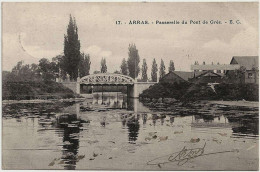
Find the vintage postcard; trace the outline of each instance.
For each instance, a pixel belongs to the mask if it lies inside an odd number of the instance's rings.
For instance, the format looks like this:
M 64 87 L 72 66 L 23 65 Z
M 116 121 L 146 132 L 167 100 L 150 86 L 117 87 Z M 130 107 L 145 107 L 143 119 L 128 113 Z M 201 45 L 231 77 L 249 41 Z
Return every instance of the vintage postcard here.
M 184 171 L 219 170 L 259 170 L 259 2 L 159 2 L 57 2 L 53 3 L 45 2 L 2 2 L 2 152 L 2 169 L 11 170 L 141 170 L 149 171 L 172 170 Z

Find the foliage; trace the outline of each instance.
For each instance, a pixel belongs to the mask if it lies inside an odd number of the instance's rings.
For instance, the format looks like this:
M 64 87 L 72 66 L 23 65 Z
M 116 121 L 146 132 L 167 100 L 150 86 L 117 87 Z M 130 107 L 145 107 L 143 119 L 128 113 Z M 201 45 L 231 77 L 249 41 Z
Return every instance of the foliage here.
M 216 99 L 231 100 L 244 100 L 242 99 L 249 101 L 259 101 L 259 88 L 258 84 L 246 83 L 247 84 L 237 83 L 231 83 L 233 84 L 227 83 L 221 83 L 223 84 L 216 85 L 215 87 L 216 93 L 217 91 Z
M 153 59 L 153 62 L 151 72 L 151 77 L 153 82 L 157 82 L 157 75 L 158 69 L 157 64 L 155 59 Z
M 165 75 L 166 74 L 165 69 L 164 61 L 161 59 L 160 69 L 159 74 L 159 79 L 163 78 Z
M 143 82 L 147 82 L 148 78 L 147 73 L 148 67 L 147 66 L 146 59 L 143 59 L 142 70 L 142 80 Z
M 64 56 L 62 60 L 63 61 L 62 63 L 63 65 L 61 66 L 65 72 L 69 74 L 71 80 L 76 80 L 78 76 L 78 69 L 80 61 L 80 42 L 78 38 L 78 29 L 76 24 L 75 17 L 73 20 L 71 16 L 70 15 L 70 19 L 67 30 L 67 35 L 64 36 Z
M 81 53 L 80 60 L 79 69 L 79 73 L 80 77 L 83 77 L 90 74 L 89 71 L 90 71 L 90 67 L 91 63 L 89 54 L 87 54 Z
M 145 98 L 156 98 L 154 99 L 163 98 L 174 98 L 182 101 L 186 101 L 209 100 L 214 100 L 235 101 L 240 100 L 255 101 L 259 101 L 259 88 L 258 84 L 248 83 L 244 84 L 238 83 L 223 83 L 215 85 L 215 93 L 213 89 L 206 84 L 202 83 L 198 84 L 189 83 L 185 82 L 179 83 L 164 83 L 160 82 L 143 91 L 140 97 Z
M 73 91 L 65 87 L 61 84 L 53 81 L 21 81 L 17 82 L 13 81 L 10 81 L 3 83 L 3 99 L 17 100 L 22 99 L 34 99 L 37 97 L 59 98 L 73 98 L 76 96 L 73 92 Z
M 121 72 L 117 70 L 113 72 L 116 74 L 121 74 Z
M 182 100 L 188 101 L 203 100 L 215 100 L 216 94 L 208 85 L 204 83 L 199 83 L 201 84 L 192 84 L 190 88 L 187 91 L 182 97 Z
M 101 73 L 107 73 L 106 59 L 104 58 L 102 58 L 101 61 L 101 71 L 100 69 Z
M 181 99 L 182 95 L 183 96 L 190 86 L 190 83 L 173 83 L 175 84 L 169 83 L 157 83 L 152 86 L 145 90 L 144 90 L 142 94 L 140 94 L 140 97 L 145 98 L 156 98 L 154 99 L 163 98 L 170 98 Z
M 58 73 L 58 77 L 62 78 L 63 80 L 66 79 L 66 72 L 63 70 L 65 65 L 64 62 L 64 56 L 60 55 L 58 55 L 52 58 L 52 63 L 54 63 L 56 67 L 55 68 L 56 73 Z
M 124 57 L 121 64 L 121 73 L 124 75 L 128 75 L 128 68 L 127 63 Z
M 52 59 L 51 63 L 48 59 L 44 58 L 43 58 L 39 60 L 39 64 L 36 64 L 34 63 L 30 65 L 28 64 L 23 64 L 23 61 L 19 61 L 16 66 L 14 66 L 11 72 L 7 72 L 4 79 L 7 81 L 39 81 L 43 80 L 47 81 L 48 80 L 52 80 L 54 81 L 59 75 L 59 60 L 60 60 L 57 55 L 56 57 L 52 58 Z
M 95 74 L 102 73 L 100 71 L 94 71 L 93 74 Z
M 218 100 L 231 101 L 244 100 L 242 99 L 249 101 L 258 101 L 259 97 L 258 96 L 259 89 L 257 84 L 247 83 L 248 84 L 236 83 L 220 83 L 222 84 L 215 85 L 215 92 L 206 84 L 193 84 L 189 89 L 187 92 L 183 97 L 183 99 L 190 100 Z
M 30 64 L 23 64 L 23 61 L 19 61 L 16 66 L 14 66 L 11 72 L 6 72 L 4 77 L 3 75 L 3 81 L 22 81 L 37 80 L 41 79 L 40 71 L 38 65 L 33 63 L 34 64 L 28 65 Z
M 233 71 L 228 71 L 228 72 L 225 78 L 225 82 L 230 83 L 235 83 L 240 84 L 244 83 L 245 79 L 245 75 L 246 69 L 244 66 L 241 66 L 240 68 Z
M 133 78 L 136 78 L 138 75 L 140 71 L 139 62 L 140 62 L 140 58 L 138 53 L 138 49 L 137 51 L 135 44 L 130 44 L 128 50 L 129 48 L 128 57 L 129 55 L 128 59 L 127 63 L 128 63 L 129 76 Z
M 49 62 L 49 60 L 45 58 L 42 58 L 39 62 L 39 70 L 42 76 L 43 80 L 55 80 L 56 77 L 58 77 L 58 69 L 55 63 L 56 62 Z
M 170 59 L 169 70 L 168 68 L 169 72 L 171 72 L 175 71 L 175 69 L 174 62 L 171 60 Z

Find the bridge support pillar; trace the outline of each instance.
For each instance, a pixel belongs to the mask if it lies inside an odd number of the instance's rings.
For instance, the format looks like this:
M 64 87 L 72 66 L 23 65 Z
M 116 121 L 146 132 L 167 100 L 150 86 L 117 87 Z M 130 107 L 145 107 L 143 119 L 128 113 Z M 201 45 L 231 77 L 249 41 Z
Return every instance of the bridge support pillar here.
M 137 98 L 139 97 L 139 96 L 137 88 L 138 90 L 137 85 L 135 82 L 133 91 L 134 93 L 133 92 L 134 96 L 132 97 Z
M 129 85 L 128 88 L 128 95 L 130 98 L 134 98 L 134 85 Z
M 80 94 L 80 83 L 78 82 L 76 82 L 76 93 L 79 94 Z
M 78 76 L 76 84 L 76 93 L 79 94 L 80 94 L 80 78 Z

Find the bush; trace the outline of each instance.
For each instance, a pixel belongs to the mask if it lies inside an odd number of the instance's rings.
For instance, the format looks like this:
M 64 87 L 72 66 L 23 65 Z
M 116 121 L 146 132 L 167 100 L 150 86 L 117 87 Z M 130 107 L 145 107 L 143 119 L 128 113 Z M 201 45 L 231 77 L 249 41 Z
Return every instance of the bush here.
M 156 98 L 154 99 L 163 98 L 171 98 L 180 99 L 182 96 L 187 90 L 190 86 L 190 84 L 188 83 L 173 83 L 175 84 L 167 83 L 158 83 L 154 85 L 143 91 L 142 95 L 141 93 L 140 96 L 142 98 Z
M 42 96 L 48 98 L 46 99 L 57 98 L 73 98 L 77 95 L 73 93 L 73 91 L 59 83 L 52 81 L 36 81 L 16 82 L 11 82 L 5 81 L 7 82 L 3 82 L 3 100 L 7 99 L 14 100 L 19 100 L 23 99 L 25 100 L 34 99 L 42 95 Z
M 217 85 L 215 87 L 217 93 L 217 97 L 220 99 L 227 100 L 240 100 L 244 99 L 250 101 L 257 101 L 259 100 L 258 91 L 259 93 L 259 88 L 258 84 L 246 83 L 248 84 L 233 84 L 235 83 L 229 84 L 223 84 L 225 83 Z
M 259 97 L 258 95 L 259 89 L 258 84 L 234 84 L 222 83 L 215 86 L 215 92 L 206 84 L 198 84 L 184 83 L 176 84 L 178 83 L 173 84 L 167 83 L 158 83 L 143 91 L 140 95 L 141 98 L 157 99 L 162 98 L 173 98 L 184 101 L 208 100 L 240 100 L 255 101 L 259 101 Z

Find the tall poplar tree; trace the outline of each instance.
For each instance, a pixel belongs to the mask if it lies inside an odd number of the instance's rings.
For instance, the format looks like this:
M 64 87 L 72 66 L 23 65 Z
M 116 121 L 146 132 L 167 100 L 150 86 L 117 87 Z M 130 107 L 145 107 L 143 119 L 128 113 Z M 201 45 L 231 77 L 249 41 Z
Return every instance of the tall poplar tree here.
M 146 59 L 143 59 L 142 70 L 142 81 L 147 82 L 148 78 L 147 73 L 148 67 L 147 66 Z
M 155 59 L 153 59 L 153 62 L 151 72 L 151 77 L 153 82 L 157 82 L 157 75 L 158 69 L 157 64 Z
M 79 71 L 80 77 L 83 77 L 90 74 L 89 71 L 90 71 L 90 67 L 91 63 L 89 54 L 87 54 L 81 53 L 79 68 Z
M 128 50 L 129 48 L 128 57 L 129 55 L 128 59 L 127 63 L 128 63 L 129 76 L 133 78 L 136 78 L 138 75 L 140 71 L 139 62 L 140 62 L 140 58 L 138 53 L 138 49 L 137 51 L 135 44 L 130 44 Z
M 75 81 L 78 76 L 78 72 L 80 59 L 80 42 L 78 38 L 78 29 L 77 27 L 75 17 L 74 20 L 70 14 L 70 20 L 67 29 L 67 35 L 64 35 L 64 50 L 63 65 L 63 69 L 66 73 L 70 75 L 70 79 Z
M 165 73 L 166 75 L 164 62 L 161 58 L 160 70 L 159 75 L 160 75 L 159 79 L 163 78 L 165 75 Z
M 170 61 L 169 68 L 169 72 L 171 72 L 175 71 L 174 63 L 171 59 Z
M 107 69 L 106 60 L 107 59 L 103 58 L 101 60 L 101 73 L 107 73 Z
M 124 57 L 121 64 L 121 73 L 124 75 L 128 75 L 128 68 L 127 63 Z

